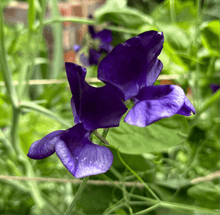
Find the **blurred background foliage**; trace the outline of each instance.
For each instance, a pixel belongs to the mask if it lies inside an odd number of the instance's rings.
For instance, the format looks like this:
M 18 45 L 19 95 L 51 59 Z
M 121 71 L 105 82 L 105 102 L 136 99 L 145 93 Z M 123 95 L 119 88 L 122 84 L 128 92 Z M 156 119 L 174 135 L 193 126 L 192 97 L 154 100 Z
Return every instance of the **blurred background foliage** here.
M 121 181 L 123 185 L 88 185 L 77 205 L 75 214 L 132 214 L 145 209 L 150 206 L 141 202 L 134 204 L 135 195 L 151 197 L 143 187 L 133 186 L 127 186 L 126 182 L 136 181 L 135 176 L 127 170 L 118 157 L 116 150 L 118 146 L 123 159 L 150 187 L 163 201 L 178 203 L 206 208 L 211 209 L 215 212 L 219 211 L 219 171 L 220 166 L 219 153 L 219 91 L 213 92 L 210 87 L 211 83 L 220 86 L 219 74 L 220 68 L 220 33 L 219 12 L 220 4 L 219 0 L 164 0 L 127 0 L 110 0 L 94 13 L 94 19 L 100 25 L 104 23 L 114 27 L 119 27 L 129 30 L 124 32 L 112 31 L 113 40 L 112 45 L 116 45 L 140 33 L 149 30 L 163 31 L 165 39 L 163 51 L 159 57 L 163 63 L 164 67 L 161 74 L 166 75 L 180 75 L 177 79 L 169 81 L 182 87 L 197 110 L 197 115 L 186 118 L 182 116 L 174 116 L 168 119 L 164 119 L 145 128 L 131 126 L 121 121 L 120 127 L 111 129 L 107 138 L 114 157 L 113 165 L 108 173 L 90 177 L 93 180 Z M 59 119 L 45 112 L 33 111 L 28 108 L 22 108 L 19 124 L 19 131 L 20 145 L 23 153 L 27 154 L 30 145 L 50 132 L 67 128 L 67 124 L 74 125 L 70 103 L 71 93 L 67 82 L 59 84 L 30 86 L 24 97 L 24 101 L 31 101 L 45 108 L 59 116 Z M 0 179 L 0 214 L 62 214 L 71 202 L 78 187 L 78 183 L 59 183 L 51 181 L 35 183 L 46 207 L 42 207 L 28 186 L 28 181 L 9 181 Z M 36 28 L 31 34 L 27 55 L 27 42 L 29 38 L 28 27 L 22 24 L 12 25 L 4 25 L 5 43 L 8 64 L 14 80 L 19 80 L 19 75 L 26 61 L 28 69 L 34 57 L 34 69 L 30 79 L 49 79 L 54 76 L 56 65 L 63 61 L 54 62 L 49 60 L 49 51 L 43 38 L 40 43 L 36 43 L 39 33 Z M 0 157 L 1 175 L 12 176 L 30 176 L 21 161 L 20 155 L 10 157 L 10 133 L 12 125 L 12 106 L 5 87 L 2 83 L 0 89 Z M 37 177 L 73 179 L 72 175 L 66 170 L 57 157 L 54 155 L 38 161 L 28 159 Z M 197 210 L 176 209 L 172 207 L 162 207 L 152 210 L 149 214 L 199 214 Z M 87 68 L 90 77 L 96 73 L 97 65 Z M 66 77 L 64 67 L 55 78 L 61 79 Z M 10 1 L 5 0 L 0 2 L 5 8 Z M 209 181 L 206 176 L 213 173 L 217 174 Z M 38 10 L 35 20 L 36 26 L 40 15 Z M 202 182 L 192 180 L 202 176 Z M 42 9 L 42 1 L 35 0 Z M 125 193 L 132 193 L 133 197 L 126 197 Z M 0 80 L 3 84 L 3 76 L 1 71 Z M 39 52 L 37 56 L 34 55 L 37 48 Z M 62 50 L 54 50 L 59 52 L 62 56 Z M 60 118 L 67 123 L 62 124 Z M 155 83 L 160 85 L 160 80 Z

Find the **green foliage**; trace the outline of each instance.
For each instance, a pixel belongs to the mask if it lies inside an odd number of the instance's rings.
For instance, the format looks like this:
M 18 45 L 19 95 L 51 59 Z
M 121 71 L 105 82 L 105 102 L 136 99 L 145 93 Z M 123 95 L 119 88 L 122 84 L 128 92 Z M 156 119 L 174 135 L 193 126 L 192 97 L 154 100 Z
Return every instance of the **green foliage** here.
M 108 142 L 110 142 L 115 148 L 119 148 L 120 151 L 125 153 L 132 154 L 136 154 L 154 152 L 161 152 L 172 146 L 179 144 L 185 140 L 184 134 L 187 135 L 187 128 L 188 126 L 185 117 L 176 115 L 170 118 L 163 119 L 149 126 L 142 128 L 135 126 L 130 125 L 126 123 L 122 120 L 119 127 L 111 129 L 107 138 Z
M 188 195 L 194 199 L 197 205 L 205 207 L 214 208 L 218 208 L 219 206 L 220 197 L 219 192 L 220 194 L 220 188 L 219 186 L 214 184 L 211 182 L 202 182 L 202 183 L 195 185 L 187 190 Z
M 207 22 L 202 24 L 201 29 L 202 39 L 202 43 L 204 47 L 208 49 L 208 50 L 212 56 L 216 56 L 219 57 L 219 49 L 220 45 L 219 40 L 220 24 L 219 20 L 215 20 L 213 21 Z
M 101 23 L 103 22 L 110 21 L 120 26 L 137 29 L 137 28 L 142 26 L 142 25 L 147 23 L 152 24 L 153 22 L 152 18 L 149 16 L 133 8 L 130 8 L 126 6 L 126 1 L 122 1 L 112 0 L 106 3 L 102 8 L 96 11 L 95 16 L 96 20 Z
M 219 2 L 210 0 L 202 1 L 182 0 L 148 1 L 141 0 L 135 1 L 117 0 L 109 0 L 101 8 L 95 11 L 95 21 L 100 25 L 113 27 L 113 45 L 123 42 L 133 36 L 133 32 L 137 34 L 149 30 L 157 30 L 163 32 L 165 39 L 163 51 L 159 57 L 163 63 L 164 67 L 161 74 L 181 74 L 180 78 L 172 81 L 182 87 L 186 93 L 191 89 L 188 97 L 196 107 L 197 115 L 187 118 L 177 115 L 170 118 L 161 120 L 145 128 L 141 128 L 127 124 L 122 120 L 119 127 L 111 128 L 106 138 L 114 157 L 113 165 L 107 173 L 90 177 L 97 183 L 88 185 L 76 205 L 74 214 L 134 214 L 142 210 L 142 214 L 219 214 L 219 195 L 220 189 L 218 177 L 220 165 L 219 144 L 219 131 L 220 127 L 219 112 L 219 91 L 214 94 L 210 88 L 211 82 L 220 85 L 219 77 L 220 65 L 219 40 L 220 36 L 219 9 Z M 29 4 L 30 8 L 28 26 L 21 24 L 11 26 L 1 23 L 0 52 L 0 81 L 5 81 L 5 85 L 0 85 L 0 168 L 2 176 L 15 176 L 72 179 L 72 175 L 64 167 L 56 155 L 37 161 L 29 159 L 26 155 L 31 144 L 51 132 L 56 130 L 65 129 L 74 124 L 70 103 L 71 93 L 66 83 L 60 84 L 31 86 L 24 89 L 25 95 L 18 100 L 19 108 L 14 104 L 14 109 L 11 103 L 16 96 L 18 86 L 13 86 L 12 79 L 18 81 L 25 67 L 27 72 L 34 65 L 32 73 L 27 76 L 27 80 L 32 79 L 66 78 L 65 72 L 62 68 L 61 30 L 60 23 L 55 24 L 53 33 L 56 38 L 55 57 L 52 62 L 48 59 L 48 50 L 43 40 L 37 43 L 43 28 L 39 26 L 40 20 L 45 18 L 42 13 L 46 1 L 30 0 Z M 0 214 L 63 214 L 74 198 L 79 186 L 75 183 L 60 183 L 49 180 L 44 182 L 22 181 L 0 179 Z M 94 66 L 88 69 L 87 77 L 96 77 L 98 68 Z M 129 182 L 138 182 L 137 177 L 130 171 L 131 168 L 143 180 L 137 184 L 130 186 Z M 157 204 L 157 200 L 153 197 L 152 192 L 161 199 L 160 208 Z M 59 17 L 54 3 L 53 8 L 53 18 Z M 118 156 L 117 148 L 123 160 L 130 169 L 127 169 Z M 11 1 L 3 0 L 0 4 L 4 7 Z M 208 174 L 215 175 L 209 182 L 207 178 Z M 99 82 L 92 86 L 102 86 Z M 107 181 L 113 184 L 102 185 Z M 95 137 L 93 142 L 98 143 Z M 144 7 L 149 4 L 149 8 Z

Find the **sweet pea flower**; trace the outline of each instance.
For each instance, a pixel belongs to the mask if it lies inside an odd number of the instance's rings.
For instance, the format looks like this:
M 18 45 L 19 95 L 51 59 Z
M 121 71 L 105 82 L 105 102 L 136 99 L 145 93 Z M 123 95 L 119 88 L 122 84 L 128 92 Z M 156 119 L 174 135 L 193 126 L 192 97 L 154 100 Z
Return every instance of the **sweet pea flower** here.
M 89 45 L 88 56 L 83 53 L 80 54 L 80 60 L 84 66 L 97 65 L 98 65 L 101 57 L 103 53 L 107 54 L 108 53 L 112 50 L 113 46 L 111 45 L 112 39 L 112 32 L 109 30 L 105 29 L 101 31 L 97 32 L 95 30 L 93 26 L 89 25 L 88 28 L 89 33 L 91 38 L 89 39 L 87 37 L 87 41 L 92 39 L 92 43 L 91 41 L 88 42 Z M 83 47 L 77 44 L 76 44 L 73 47 L 73 49 L 77 54 L 82 48 Z M 92 16 L 89 16 L 89 18 L 92 18 Z
M 79 178 L 87 176 L 94 175 L 106 172 L 112 164 L 113 160 L 113 156 L 110 150 L 106 147 L 93 144 L 89 139 L 91 132 L 98 128 L 106 128 L 119 126 L 119 123 L 122 116 L 127 110 L 121 99 L 117 96 L 117 92 L 115 92 L 107 86 L 96 88 L 89 85 L 85 82 L 86 69 L 73 63 L 65 63 L 66 71 L 72 94 L 71 104 L 75 123 L 76 125 L 66 131 L 64 130 L 55 131 L 49 134 L 40 140 L 34 142 L 29 149 L 28 157 L 35 159 L 42 159 L 51 155 L 55 152 L 65 166 L 74 177 Z
M 110 150 L 103 146 L 93 144 L 89 139 L 91 132 L 84 129 L 82 123 L 80 123 L 67 130 L 60 130 L 50 133 L 40 140 L 34 142 L 31 146 L 29 150 L 28 157 L 35 159 L 42 159 L 47 157 L 51 155 L 55 152 L 60 159 L 64 166 L 68 169 L 71 174 L 77 178 L 85 177 L 86 176 L 100 174 L 105 172 L 109 169 L 112 164 L 113 160 L 113 156 Z
M 163 67 L 161 61 L 157 58 L 162 49 L 163 41 L 163 34 L 155 31 L 150 31 L 141 34 L 128 40 L 124 43 L 116 46 L 100 63 L 98 69 L 98 78 L 107 85 L 97 88 L 88 85 L 85 81 L 86 69 L 73 63 L 65 63 L 66 71 L 72 94 L 71 103 L 75 126 L 67 130 L 61 130 L 53 132 L 49 134 L 40 140 L 34 142 L 29 149 L 28 157 L 35 159 L 42 159 L 51 155 L 55 152 L 61 161 L 71 174 L 77 178 L 104 173 L 112 166 L 113 156 L 110 150 L 106 147 L 93 144 L 89 139 L 92 131 L 99 128 L 118 127 L 122 115 L 128 110 L 122 102 L 130 99 L 134 102 L 134 106 L 130 110 L 125 118 L 125 122 L 142 127 L 146 126 L 163 118 L 169 117 L 175 114 L 190 116 L 191 112 L 195 113 L 195 109 L 185 95 L 183 90 L 179 87 L 173 85 L 153 86 Z
M 121 98 L 125 101 L 130 99 L 134 102 L 134 106 L 128 113 L 125 118 L 125 122 L 126 122 L 132 125 L 136 125 L 140 127 L 144 127 L 163 118 L 170 117 L 175 114 L 178 114 L 186 116 L 190 116 L 192 111 L 195 115 L 195 109 L 188 99 L 185 95 L 183 90 L 179 86 L 171 85 L 153 86 L 159 75 L 163 67 L 162 62 L 157 58 L 162 49 L 164 40 L 163 34 L 155 31 L 149 31 L 141 34 L 128 40 L 122 44 L 117 45 L 100 63 L 98 70 L 98 78 L 106 84 L 118 91 Z

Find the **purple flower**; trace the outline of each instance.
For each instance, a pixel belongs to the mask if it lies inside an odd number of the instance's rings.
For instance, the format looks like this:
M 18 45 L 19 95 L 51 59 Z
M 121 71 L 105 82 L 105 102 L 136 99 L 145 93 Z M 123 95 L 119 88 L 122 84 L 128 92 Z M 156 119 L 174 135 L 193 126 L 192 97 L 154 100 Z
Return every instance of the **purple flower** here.
M 89 139 L 91 132 L 98 128 L 105 128 L 118 126 L 122 115 L 128 110 L 118 95 L 116 91 L 112 91 L 112 89 L 107 86 L 96 88 L 89 85 L 85 82 L 86 69 L 73 63 L 66 63 L 66 71 L 72 94 L 71 105 L 76 125 L 69 129 L 56 131 L 49 134 L 40 140 L 34 142 L 29 149 L 28 157 L 35 159 L 42 159 L 51 155 L 55 152 L 61 161 L 71 174 L 77 178 L 86 177 L 84 176 L 94 175 L 106 172 L 112 164 L 113 160 L 113 156 L 110 150 L 106 147 L 93 144 Z
M 99 32 L 96 32 L 93 26 L 88 26 L 89 33 L 93 42 L 88 42 L 89 46 L 90 46 L 88 52 L 88 56 L 83 53 L 80 54 L 80 60 L 84 66 L 97 65 L 99 64 L 100 60 L 101 57 L 103 53 L 108 53 L 112 50 L 113 46 L 111 45 L 112 39 L 112 34 L 110 30 L 107 30 L 105 29 Z M 74 51 L 77 53 L 83 48 L 79 45 L 77 44 L 73 46 Z M 98 47 L 94 48 L 93 45 L 95 46 L 96 42 L 98 42 Z
M 175 114 L 190 116 L 192 111 L 195 115 L 195 109 L 185 95 L 183 90 L 179 87 L 174 85 L 153 86 L 163 67 L 162 63 L 157 58 L 162 49 L 163 41 L 163 34 L 155 31 L 150 31 L 141 34 L 128 40 L 123 44 L 117 45 L 100 63 L 98 70 L 98 78 L 106 84 L 105 86 L 98 88 L 88 85 L 85 81 L 86 69 L 73 63 L 65 63 L 66 71 L 72 94 L 71 103 L 74 120 L 76 125 L 69 129 L 56 131 L 49 134 L 40 140 L 34 142 L 29 149 L 28 157 L 35 159 L 42 159 L 51 155 L 55 152 L 67 169 L 77 178 L 104 173 L 110 168 L 113 160 L 113 156 L 108 148 L 93 144 L 89 139 L 91 132 L 96 129 L 101 128 L 118 127 L 122 115 L 128 110 L 122 102 L 131 99 L 134 105 L 125 118 L 125 122 L 142 127 L 146 126 L 163 118 L 169 117 Z M 102 37 L 97 34 L 90 29 L 92 37 Z M 108 38 L 103 32 L 103 38 Z
M 122 116 L 127 110 L 126 106 L 125 106 L 115 90 L 108 86 L 98 87 L 100 88 L 93 87 L 89 85 L 85 82 L 86 69 L 78 65 L 71 63 L 66 63 L 66 71 L 72 94 L 71 104 L 73 112 L 74 118 L 74 123 L 82 123 L 85 129 L 89 131 L 94 130 L 98 128 L 104 128 L 115 127 L 119 126 L 119 123 Z
M 131 99 L 135 103 L 134 107 L 130 110 L 125 118 L 125 122 L 136 126 L 143 127 L 148 125 L 163 118 L 169 117 L 175 114 L 179 114 L 187 116 L 190 116 L 192 111 L 195 115 L 195 109 L 185 95 L 183 90 L 180 87 L 173 85 L 153 86 L 163 67 L 162 63 L 157 58 L 161 51 L 163 46 L 163 40 L 164 42 L 163 34 L 155 31 L 148 31 L 128 40 L 123 44 L 117 45 L 100 63 L 98 70 L 98 78 L 106 84 L 118 91 L 119 94 L 124 101 Z
M 77 178 L 79 178 L 91 175 L 100 174 L 105 172 L 109 169 L 112 164 L 113 160 L 113 156 L 110 150 L 106 147 L 93 144 L 89 139 L 91 132 L 84 129 L 83 125 L 80 123 L 65 131 L 63 130 L 56 131 L 49 134 L 40 140 L 34 142 L 31 146 L 29 150 L 28 157 L 35 159 L 42 159 L 47 157 L 51 155 L 55 152 L 69 172 Z

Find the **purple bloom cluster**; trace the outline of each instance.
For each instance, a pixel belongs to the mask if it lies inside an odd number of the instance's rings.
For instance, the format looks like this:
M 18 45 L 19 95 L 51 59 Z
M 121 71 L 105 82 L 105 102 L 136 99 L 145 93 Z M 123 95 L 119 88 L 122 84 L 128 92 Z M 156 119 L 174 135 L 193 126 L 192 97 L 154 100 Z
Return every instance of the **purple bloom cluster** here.
M 88 56 L 87 56 L 83 53 L 80 54 L 80 60 L 83 64 L 85 66 L 98 65 L 101 57 L 103 53 L 108 53 L 112 50 L 113 46 L 111 45 L 112 39 L 112 32 L 109 30 L 107 30 L 105 29 L 99 32 L 96 32 L 93 26 L 88 26 L 89 33 L 91 37 L 92 40 L 97 41 L 98 41 L 99 44 L 96 50 L 94 47 L 89 47 L 88 54 Z M 74 51 L 77 53 L 83 48 L 79 45 L 77 44 L 73 46 Z
M 71 104 L 74 117 L 75 126 L 67 130 L 61 130 L 53 132 L 49 134 L 40 140 L 33 143 L 30 148 L 28 156 L 34 159 L 42 159 L 51 155 L 55 152 L 69 172 L 77 178 L 104 173 L 109 169 L 113 161 L 113 156 L 110 150 L 103 146 L 93 144 L 89 139 L 90 135 L 93 130 L 100 128 L 118 127 L 120 120 L 127 110 L 123 102 L 131 99 L 134 104 L 125 117 L 125 122 L 142 127 L 146 126 L 163 118 L 170 117 L 175 114 L 180 114 L 186 116 L 190 116 L 192 111 L 195 115 L 195 109 L 185 95 L 183 90 L 179 86 L 171 85 L 153 86 L 161 71 L 163 66 L 160 60 L 157 58 L 162 49 L 164 39 L 163 34 L 155 31 L 148 31 L 130 39 L 123 43 L 116 46 L 100 63 L 98 69 L 98 78 L 107 85 L 99 88 L 92 87 L 85 82 L 86 69 L 78 65 L 71 63 L 66 63 L 66 71 L 72 94 Z

